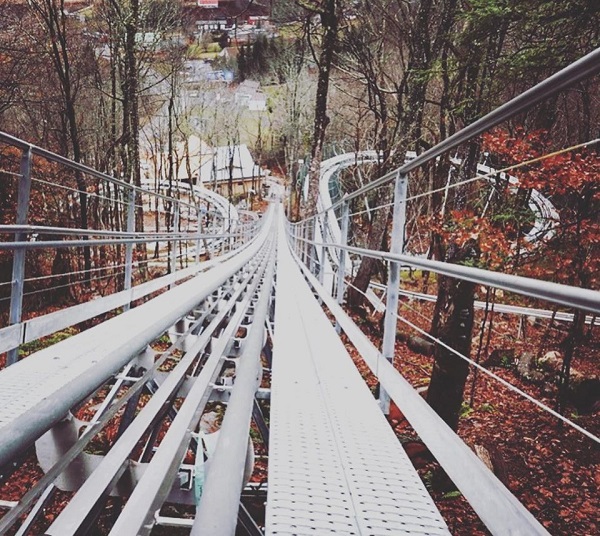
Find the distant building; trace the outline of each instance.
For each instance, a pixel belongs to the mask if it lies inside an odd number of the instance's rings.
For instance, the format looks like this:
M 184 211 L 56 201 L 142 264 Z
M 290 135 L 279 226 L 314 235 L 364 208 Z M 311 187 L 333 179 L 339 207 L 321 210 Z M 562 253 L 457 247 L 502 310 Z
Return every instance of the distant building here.
M 260 24 L 264 24 L 268 19 L 270 9 L 264 0 L 255 0 L 249 3 L 248 0 L 197 0 L 196 5 L 187 5 L 183 7 L 183 13 L 184 19 L 189 21 L 197 27 L 199 32 L 220 31 L 233 31 L 240 25 L 247 24 L 251 18 L 254 22 L 251 24 L 256 25 L 260 20 Z
M 252 111 L 262 111 L 266 110 L 267 98 L 260 88 L 260 83 L 255 81 L 246 80 L 238 86 L 234 96 L 235 102 L 241 106 L 245 106 Z
M 198 184 L 214 190 L 224 196 L 228 197 L 230 184 L 232 195 L 248 195 L 252 189 L 257 194 L 261 185 L 264 174 L 259 165 L 255 162 L 246 144 L 223 146 L 215 148 L 212 157 L 201 164 L 198 176 Z
M 180 183 L 190 183 L 195 182 L 198 175 L 203 164 L 212 161 L 214 150 L 196 135 L 192 135 L 186 140 L 175 143 L 173 151 L 174 177 Z M 141 154 L 142 168 L 147 172 L 147 178 L 151 178 L 156 170 L 163 170 L 163 176 L 168 175 L 168 154 L 166 151 L 154 153 L 147 149 Z
M 157 46 L 161 41 L 162 37 L 159 33 L 153 32 L 139 32 L 135 34 L 135 43 L 145 48 L 153 48 Z

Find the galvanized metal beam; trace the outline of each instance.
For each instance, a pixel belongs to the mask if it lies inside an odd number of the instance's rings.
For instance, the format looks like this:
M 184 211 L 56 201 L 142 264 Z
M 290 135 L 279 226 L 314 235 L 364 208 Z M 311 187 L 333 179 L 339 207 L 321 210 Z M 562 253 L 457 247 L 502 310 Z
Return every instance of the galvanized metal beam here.
M 127 243 L 125 251 L 125 262 L 124 285 L 124 290 L 127 291 L 131 289 L 132 285 L 133 261 L 133 243 Z M 135 202 L 136 196 L 134 190 L 130 190 L 127 208 L 127 232 L 132 233 L 135 229 Z M 126 311 L 130 309 L 130 302 L 124 303 L 124 310 Z
M 403 265 L 413 266 L 451 277 L 462 279 L 486 286 L 490 286 L 530 297 L 549 301 L 569 307 L 573 307 L 600 314 L 600 292 L 595 290 L 587 289 L 497 272 L 461 265 L 432 260 L 404 254 L 397 254 L 338 244 L 325 244 L 331 247 L 336 247 L 345 251 L 360 255 L 399 263 Z M 314 245 L 322 245 L 318 243 Z
M 85 513 L 91 510 L 101 497 L 108 492 L 125 469 L 125 464 L 131 452 L 146 430 L 155 423 L 158 417 L 176 393 L 185 378 L 186 373 L 199 354 L 211 340 L 222 321 L 227 318 L 243 291 L 243 285 L 233 294 L 228 303 L 210 323 L 162 384 L 157 392 L 144 407 L 138 415 L 134 423 L 115 444 L 107 454 L 98 468 L 84 484 L 47 531 L 49 535 L 65 536 L 69 534 L 77 534 L 85 519 Z M 212 363 L 207 363 L 201 375 L 213 377 L 218 361 L 213 359 Z
M 341 233 L 340 242 L 337 246 L 338 248 L 339 260 L 337 278 L 337 294 L 336 294 L 338 303 L 343 303 L 345 287 L 346 255 L 346 252 L 343 248 L 347 246 L 349 227 L 349 202 L 344 202 L 342 206 Z
M 260 384 L 260 356 L 264 343 L 265 323 L 269 308 L 275 263 L 273 254 L 260 290 L 260 297 L 254 307 L 252 325 L 246 339 L 236 372 L 235 385 L 222 424 L 216 450 L 211 459 L 205 481 L 203 495 L 199 504 L 191 535 L 210 534 L 214 536 L 233 536 L 236 527 L 245 466 L 250 424 L 256 391 Z
M 300 265 L 304 274 L 369 367 L 398 406 L 427 447 L 482 520 L 492 534 L 500 536 L 511 534 L 543 535 L 548 536 L 548 532 L 482 462 L 475 454 L 441 419 L 405 379 L 381 354 L 337 303 L 308 271 Z
M 228 278 L 249 262 L 262 246 L 268 233 L 268 227 L 253 244 L 201 278 L 195 278 L 140 306 L 31 356 L 26 360 L 9 367 L 0 373 L 0 384 L 5 393 L 10 393 L 10 385 L 19 386 L 19 377 L 24 371 L 38 368 L 43 365 L 48 367 L 47 379 L 53 378 L 54 384 L 37 382 L 35 391 L 23 393 L 6 403 L 2 409 L 5 416 L 12 413 L 12 419 L 0 426 L 0 468 L 66 415 L 70 408 L 94 391 L 137 353 L 208 296 Z M 57 355 L 65 368 L 60 371 L 62 385 L 57 385 Z M 68 375 L 69 367 L 73 378 Z
M 13 261 L 11 287 L 11 296 L 9 314 L 9 324 L 13 325 L 20 323 L 22 314 L 22 308 L 25 274 L 25 260 L 26 252 L 23 250 L 16 250 L 13 257 Z M 32 151 L 30 147 L 23 151 L 21 159 L 20 175 L 21 175 L 18 186 L 18 194 L 16 220 L 16 225 L 23 225 L 27 223 L 31 186 Z M 17 362 L 18 358 L 18 349 L 14 348 L 9 351 L 7 355 L 7 365 L 11 365 Z M 23 233 L 15 233 L 15 243 L 25 239 Z
M 159 508 L 167 496 L 172 482 L 176 475 L 179 464 L 185 453 L 191 433 L 196 427 L 209 396 L 210 386 L 215 380 L 216 368 L 245 314 L 247 303 L 240 303 L 218 340 L 214 342 L 210 356 L 180 409 L 176 418 L 172 423 L 160 446 L 128 501 L 120 516 L 112 529 L 111 534 L 118 536 L 125 534 L 148 534 L 152 528 L 155 509 Z M 258 285 L 258 278 L 254 277 L 254 284 Z M 249 293 L 254 292 L 251 287 Z
M 398 292 L 400 281 L 400 264 L 393 261 L 389 263 L 388 274 L 386 308 L 384 322 L 384 331 L 382 345 L 382 354 L 391 364 L 394 358 L 397 326 Z M 407 179 L 406 175 L 397 174 L 394 191 L 393 223 L 391 236 L 390 253 L 401 254 L 404 247 L 404 240 L 406 217 Z M 380 388 L 379 393 L 380 406 L 385 415 L 389 414 L 390 401 L 385 389 Z
M 261 437 L 266 448 L 268 449 L 269 443 L 269 429 L 267 425 L 259 402 L 256 396 L 254 400 L 253 407 L 252 416 L 259 430 Z

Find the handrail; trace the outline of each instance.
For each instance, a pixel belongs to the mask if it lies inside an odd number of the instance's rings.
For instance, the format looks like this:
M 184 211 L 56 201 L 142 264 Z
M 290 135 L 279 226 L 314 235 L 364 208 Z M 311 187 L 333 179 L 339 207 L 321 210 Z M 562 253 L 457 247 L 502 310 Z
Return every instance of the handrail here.
M 100 180 L 104 180 L 131 190 L 137 192 L 151 195 L 180 204 L 180 206 L 186 206 L 192 208 L 196 208 L 196 206 L 158 192 L 153 192 L 146 189 L 116 178 L 112 176 L 94 169 L 84 164 L 76 162 L 66 157 L 57 154 L 25 141 L 4 132 L 0 131 L 0 142 L 25 150 L 31 150 L 32 154 L 41 156 L 50 161 L 60 164 L 96 178 Z M 81 192 L 90 194 L 92 192 Z
M 589 311 L 596 314 L 600 314 L 600 291 L 571 286 L 478 268 L 428 259 L 404 254 L 398 254 L 332 243 L 322 243 L 297 237 L 296 240 L 316 246 L 322 246 L 336 248 L 363 256 L 409 265 L 450 277 L 458 278 L 486 286 L 498 288 L 523 295 Z
M 38 360 L 53 359 L 57 355 L 76 359 L 85 354 L 87 360 L 94 360 L 94 364 L 79 373 L 76 381 L 64 385 L 26 410 L 19 418 L 4 425 L 0 431 L 0 469 L 27 446 L 33 443 L 40 435 L 62 419 L 72 406 L 95 390 L 157 337 L 196 306 L 253 258 L 267 240 L 269 227 L 265 225 L 258 236 L 239 254 L 232 257 L 202 277 L 194 278 L 141 305 L 77 335 L 57 343 L 2 371 L 5 376 L 16 378 L 25 367 L 31 366 Z
M 476 455 L 460 438 L 435 412 L 393 365 L 387 361 L 368 338 L 328 293 L 322 287 L 305 265 L 295 256 L 296 261 L 312 287 L 339 324 L 369 368 L 404 414 L 410 423 L 451 479 L 493 535 L 515 534 L 548 535 L 547 531 L 522 504 L 481 461 Z

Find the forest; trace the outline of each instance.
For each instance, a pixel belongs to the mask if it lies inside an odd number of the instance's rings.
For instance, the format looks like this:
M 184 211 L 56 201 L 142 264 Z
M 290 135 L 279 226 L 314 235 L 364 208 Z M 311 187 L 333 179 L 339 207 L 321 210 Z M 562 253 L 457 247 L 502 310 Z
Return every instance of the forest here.
M 139 187 L 146 180 L 172 188 L 185 168 L 191 182 L 191 135 L 213 146 L 247 144 L 258 163 L 280 178 L 290 196 L 284 202 L 289 221 L 300 221 L 317 213 L 321 163 L 334 155 L 372 151 L 377 155 L 369 164 L 348 166 L 335 177 L 340 191 L 350 192 L 392 171 L 600 46 L 600 3 L 594 0 L 285 0 L 228 2 L 239 29 L 250 8 L 263 9 L 270 20 L 246 42 L 235 32 L 198 33 L 196 2 L 161 0 L 0 0 L 0 130 Z M 600 77 L 597 73 L 553 95 L 410 174 L 404 253 L 593 290 L 600 290 Z M 507 486 L 553 534 L 596 534 L 599 530 L 600 453 L 598 446 L 490 380 L 400 323 L 397 332 L 396 365 L 450 426 L 482 457 Z M 600 341 L 596 316 L 531 299 L 413 269 L 402 272 L 402 285 L 412 292 L 435 295 L 434 302 L 401 301 L 407 320 L 458 349 L 458 334 L 448 330 L 456 296 L 470 302 L 471 320 L 460 351 L 592 433 L 600 433 Z M 82 247 L 80 251 L 36 252 L 27 257 L 28 270 L 35 278 L 23 308 L 27 317 L 122 289 L 119 282 L 94 282 L 91 267 L 122 263 L 122 249 Z M 126 214 L 118 204 L 94 205 L 83 191 L 113 195 L 75 172 L 63 175 L 57 166 L 34 160 L 35 171 L 80 192 L 67 202 L 49 184 L 35 186 L 29 223 L 91 228 L 101 223 L 114 232 L 126 230 Z M 485 527 L 448 481 L 395 405 L 388 417 L 454 534 L 487 534 Z M 388 251 L 391 243 L 393 189 L 391 185 L 351 200 L 353 246 Z M 346 309 L 377 345 L 382 342 L 384 317 L 365 297 L 371 283 L 385 285 L 389 264 L 365 256 L 356 266 L 345 302 Z M 19 153 L 3 144 L 0 148 L 0 225 L 15 223 Z M 233 94 L 243 81 L 257 81 L 266 100 L 265 110 L 250 114 Z M 0 320 L 7 325 L 12 258 L 9 250 L 0 251 Z M 530 240 L 538 218 L 530 207 L 535 195 L 548 200 L 555 211 L 546 221 L 552 231 Z M 550 309 L 549 321 L 494 313 L 493 304 Z M 190 70 L 199 64 L 224 78 L 191 80 Z M 70 272 L 82 275 L 53 288 L 43 277 Z M 160 226 L 137 207 L 135 230 Z M 378 384 L 357 357 L 357 366 L 375 393 Z M 493 171 L 485 185 L 476 180 L 482 165 Z M 166 231 L 176 226 L 171 206 L 165 208 Z M 153 253 L 138 246 L 135 259 L 147 259 Z M 484 311 L 472 312 L 475 299 L 486 303 Z M 556 320 L 563 313 L 572 313 L 572 322 Z

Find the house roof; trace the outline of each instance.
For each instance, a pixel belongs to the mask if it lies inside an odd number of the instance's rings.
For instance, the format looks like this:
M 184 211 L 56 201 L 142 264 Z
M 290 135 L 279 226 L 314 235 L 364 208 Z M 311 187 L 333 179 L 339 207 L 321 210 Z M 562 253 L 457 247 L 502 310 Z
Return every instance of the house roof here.
M 270 11 L 268 6 L 256 0 L 250 3 L 246 0 L 219 0 L 219 8 L 207 8 L 200 6 L 186 6 L 183 8 L 184 16 L 187 20 L 198 21 L 202 21 L 224 19 L 237 19 L 238 22 L 246 20 L 251 16 L 268 16 Z
M 199 179 L 200 183 L 210 183 L 216 179 L 217 182 L 229 180 L 229 179 L 238 180 L 259 176 L 261 174 L 260 167 L 254 161 L 246 144 L 217 147 L 214 151 L 213 158 L 203 163 L 200 168 Z

